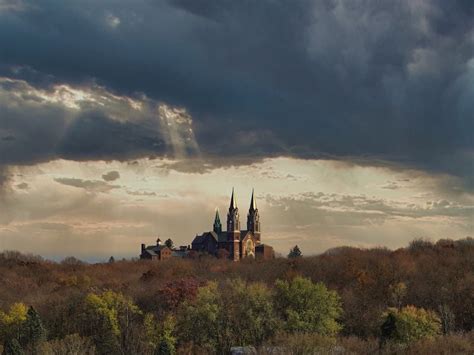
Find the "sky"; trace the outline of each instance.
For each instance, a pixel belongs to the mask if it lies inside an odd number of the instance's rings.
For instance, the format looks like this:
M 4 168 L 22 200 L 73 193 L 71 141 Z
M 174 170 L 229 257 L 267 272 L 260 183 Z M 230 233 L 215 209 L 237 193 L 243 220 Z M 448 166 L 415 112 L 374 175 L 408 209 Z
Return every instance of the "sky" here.
M 306 256 L 339 246 L 399 248 L 416 238 L 436 239 L 473 237 L 474 205 L 474 3 L 470 0 L 296 0 L 198 0 L 85 0 L 81 1 L 37 0 L 0 0 L 0 250 L 13 249 L 58 259 L 71 255 L 87 260 L 104 260 L 110 257 L 137 257 L 141 243 L 152 244 L 158 238 L 172 238 L 177 245 L 189 245 L 195 235 L 211 229 L 216 207 L 224 221 L 233 186 L 244 225 L 253 187 L 262 222 L 262 240 L 284 255 L 297 243 Z

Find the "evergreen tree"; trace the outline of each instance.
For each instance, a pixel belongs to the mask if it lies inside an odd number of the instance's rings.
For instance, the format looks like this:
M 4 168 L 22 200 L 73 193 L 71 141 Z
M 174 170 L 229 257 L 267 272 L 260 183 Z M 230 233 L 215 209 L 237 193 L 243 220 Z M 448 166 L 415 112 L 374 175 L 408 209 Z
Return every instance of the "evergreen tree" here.
M 46 340 L 46 331 L 44 327 L 41 319 L 39 315 L 35 309 L 31 306 L 30 306 L 27 313 L 26 320 L 24 324 L 25 333 L 24 336 L 25 336 L 24 343 L 26 344 L 30 344 L 34 346 L 43 341 Z
M 174 355 L 175 353 L 175 348 L 174 344 L 167 339 L 165 338 L 163 338 L 160 342 L 158 347 L 156 349 L 154 354 L 157 355 Z
M 110 257 L 108 262 L 110 263 L 114 263 L 115 262 L 115 258 L 112 256 Z
M 24 355 L 24 352 L 21 347 L 19 343 L 15 338 L 11 338 L 5 342 L 3 351 L 2 355 Z
M 290 250 L 290 253 L 288 254 L 288 258 L 297 258 L 302 256 L 302 255 L 301 251 L 297 245 Z

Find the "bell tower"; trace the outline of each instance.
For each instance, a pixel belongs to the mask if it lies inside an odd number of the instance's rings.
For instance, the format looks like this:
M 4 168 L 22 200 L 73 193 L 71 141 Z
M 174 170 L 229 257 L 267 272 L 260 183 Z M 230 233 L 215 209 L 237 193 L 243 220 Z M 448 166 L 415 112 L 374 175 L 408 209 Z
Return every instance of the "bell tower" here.
M 232 189 L 232 193 L 229 210 L 227 216 L 227 234 L 228 250 L 230 254 L 230 258 L 235 261 L 240 259 L 240 225 L 239 214 L 234 193 L 234 189 Z
M 260 242 L 260 237 L 261 229 L 260 225 L 259 214 L 255 198 L 254 191 L 252 188 L 252 193 L 249 211 L 247 217 L 247 230 L 253 232 L 253 233 L 255 237 L 259 244 Z

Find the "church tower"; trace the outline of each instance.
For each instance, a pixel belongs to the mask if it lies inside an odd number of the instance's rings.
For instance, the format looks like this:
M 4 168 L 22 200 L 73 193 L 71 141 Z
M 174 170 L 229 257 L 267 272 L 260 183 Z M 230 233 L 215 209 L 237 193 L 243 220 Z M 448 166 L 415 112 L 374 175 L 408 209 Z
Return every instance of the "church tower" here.
M 216 210 L 215 219 L 213 227 L 213 231 L 217 233 L 221 233 L 222 231 L 222 225 L 220 221 L 220 218 L 219 213 L 217 208 Z
M 230 204 L 229 211 L 227 215 L 227 234 L 228 250 L 230 254 L 230 258 L 235 261 L 239 260 L 240 256 L 240 225 L 239 214 L 233 188 Z
M 259 214 L 255 198 L 254 191 L 252 188 L 252 194 L 251 199 L 250 206 L 247 218 L 247 230 L 253 232 L 254 235 L 259 244 L 260 242 L 260 236 L 261 230 L 260 225 Z

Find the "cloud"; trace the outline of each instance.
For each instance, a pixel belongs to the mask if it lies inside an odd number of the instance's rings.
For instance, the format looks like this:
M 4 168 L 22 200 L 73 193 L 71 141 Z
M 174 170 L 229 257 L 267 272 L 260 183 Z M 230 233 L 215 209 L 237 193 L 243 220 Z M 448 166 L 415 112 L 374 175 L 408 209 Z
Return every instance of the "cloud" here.
M 47 101 L 12 86 L 3 95 L 17 96 L 18 106 L 9 105 L 1 109 L 0 128 L 12 126 L 7 134 L 15 138 L 16 144 L 1 142 L 0 149 L 9 153 L 3 164 L 33 164 L 37 161 L 59 157 L 76 160 L 103 159 L 127 160 L 145 156 L 159 156 L 203 153 L 202 157 L 225 157 L 229 160 L 286 156 L 315 159 L 329 158 L 420 169 L 431 172 L 452 174 L 463 179 L 465 190 L 474 187 L 472 130 L 474 64 L 473 60 L 474 6 L 470 0 L 383 1 L 363 0 L 354 3 L 341 0 L 323 1 L 223 1 L 161 0 L 115 1 L 113 12 L 105 2 L 88 2 L 79 4 L 24 1 L 8 1 L 0 13 L 0 75 L 24 80 L 29 86 L 46 91 L 58 85 L 76 88 L 99 84 L 107 93 L 108 103 L 92 104 L 90 99 L 74 100 L 81 112 L 73 114 L 63 100 Z M 122 118 L 112 95 L 133 99 L 142 94 L 153 102 L 186 109 L 192 120 L 192 132 L 185 134 L 190 124 L 146 119 L 134 110 L 129 120 Z
M 17 183 L 16 188 L 22 190 L 27 190 L 29 186 L 27 183 L 23 182 L 23 183 L 18 184 Z
M 119 188 L 119 185 L 111 185 L 103 181 L 97 180 L 86 180 L 75 178 L 55 178 L 54 181 L 61 184 L 78 188 L 81 188 L 89 191 L 98 192 L 107 192 L 113 189 Z
M 122 161 L 145 157 L 174 157 L 178 151 L 181 159 L 197 152 L 198 148 L 192 132 L 192 120 L 185 110 L 174 108 L 143 97 L 134 98 L 115 95 L 101 87 L 92 85 L 74 88 L 67 85 L 55 85 L 45 88 L 36 88 L 25 81 L 0 77 L 0 169 L 1 173 L 0 188 L 7 182 L 6 168 L 10 165 L 32 165 L 62 158 L 76 161 L 91 160 L 117 160 Z M 164 117 L 167 113 L 173 113 L 176 109 L 180 115 Z
M 103 174 L 102 177 L 105 181 L 109 182 L 110 181 L 114 181 L 120 178 L 120 173 L 117 171 L 110 171 L 110 172 Z

